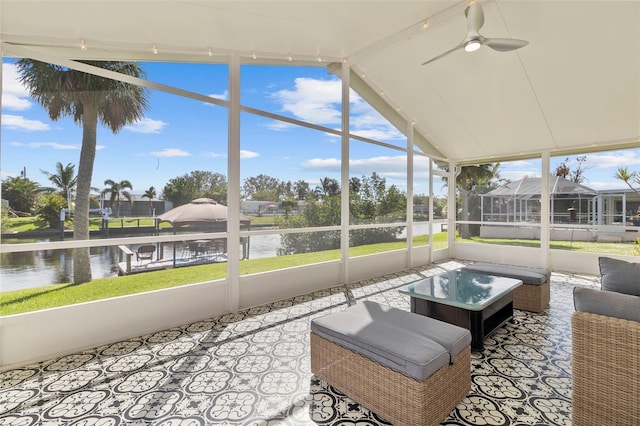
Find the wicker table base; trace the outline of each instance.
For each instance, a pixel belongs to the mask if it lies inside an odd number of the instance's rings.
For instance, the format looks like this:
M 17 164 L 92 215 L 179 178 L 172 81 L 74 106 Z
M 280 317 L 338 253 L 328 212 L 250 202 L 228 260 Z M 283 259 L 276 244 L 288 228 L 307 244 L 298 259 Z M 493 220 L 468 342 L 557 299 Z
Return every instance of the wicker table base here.
M 422 382 L 412 379 L 319 336 L 311 332 L 311 370 L 319 378 L 327 382 L 359 403 L 397 426 L 437 426 L 466 395 L 470 389 L 470 348 L 468 347 L 455 358 L 453 363 L 442 368 Z

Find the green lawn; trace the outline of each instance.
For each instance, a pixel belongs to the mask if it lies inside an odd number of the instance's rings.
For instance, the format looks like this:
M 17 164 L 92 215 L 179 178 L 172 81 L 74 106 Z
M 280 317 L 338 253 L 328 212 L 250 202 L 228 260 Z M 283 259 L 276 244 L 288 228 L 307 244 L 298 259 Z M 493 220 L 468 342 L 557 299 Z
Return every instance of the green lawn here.
M 63 284 L 0 293 L 0 315 L 9 315 L 84 302 L 179 286 L 227 277 L 227 267 L 225 263 L 194 266 L 122 276 L 95 279 L 89 283 L 79 285 Z M 240 274 L 244 275 L 340 259 L 340 249 L 240 261 Z M 551 249 L 557 249 L 608 254 L 632 255 L 637 253 L 638 244 L 602 243 L 575 241 L 552 241 Z M 358 246 L 349 248 L 349 255 L 353 257 L 406 248 L 406 241 L 399 240 L 395 242 Z M 483 239 L 475 237 L 467 240 L 458 239 L 458 241 L 538 247 L 540 241 L 501 239 Z M 434 249 L 447 247 L 447 232 L 434 234 Z M 428 244 L 428 234 L 414 237 L 415 246 Z
M 3 225 L 3 230 L 9 232 L 20 232 L 41 230 L 46 228 L 46 224 L 36 216 L 28 217 L 8 218 Z M 122 218 L 111 218 L 109 221 L 109 229 L 133 227 L 149 227 L 154 226 L 154 219 L 151 217 L 141 217 L 129 218 L 126 217 Z M 275 225 L 277 220 L 282 216 L 277 215 L 259 216 L 250 215 L 251 225 Z M 90 217 L 90 230 L 97 230 L 101 229 L 101 217 Z M 166 222 L 160 225 L 161 228 L 170 228 L 172 225 Z M 66 221 L 66 227 L 72 227 L 72 221 Z
M 88 283 L 78 285 L 62 284 L 5 292 L 0 292 L 0 315 L 9 315 L 120 296 L 218 279 L 226 277 L 226 263 L 193 266 L 122 276 L 95 279 Z M 244 275 L 340 259 L 340 249 L 315 252 L 240 261 L 240 274 Z M 366 245 L 349 248 L 350 257 L 406 248 L 406 241 Z M 428 242 L 428 236 L 419 236 L 414 239 L 415 244 Z M 446 240 L 446 233 L 435 235 L 433 239 Z
M 36 217 L 18 217 L 16 218 L 7 218 L 3 223 L 3 231 L 14 232 L 22 232 L 33 231 L 43 229 L 46 227 L 46 224 Z
M 637 243 L 611 243 L 583 241 L 557 241 L 555 240 L 550 242 L 550 249 L 608 254 L 627 255 L 636 255 L 640 254 L 639 250 L 640 248 Z M 518 239 L 509 239 L 487 238 L 474 237 L 467 239 L 463 239 L 457 236 L 457 241 L 462 242 L 471 242 L 491 244 L 519 246 L 526 247 L 540 247 L 540 243 L 538 240 Z

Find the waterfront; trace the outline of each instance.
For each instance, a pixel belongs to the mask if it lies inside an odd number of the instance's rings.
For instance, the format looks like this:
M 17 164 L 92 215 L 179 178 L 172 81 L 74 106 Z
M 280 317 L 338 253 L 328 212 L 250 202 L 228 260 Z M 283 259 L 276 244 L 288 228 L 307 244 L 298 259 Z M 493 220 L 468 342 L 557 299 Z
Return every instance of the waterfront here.
M 0 253 L 0 291 L 7 291 L 37 287 L 54 284 L 68 283 L 72 281 L 73 265 L 73 249 L 60 249 L 56 250 L 44 250 L 24 252 Z M 91 247 L 90 252 L 92 274 L 94 278 L 100 278 L 118 275 L 118 262 L 122 261 L 118 246 Z M 256 258 L 271 257 L 276 255 L 280 242 L 280 234 L 252 236 L 250 242 L 250 258 Z M 173 260 L 173 251 L 165 247 L 163 259 Z M 30 242 L 49 242 L 49 238 L 28 240 Z M 129 245 L 130 250 L 135 251 L 139 245 Z M 178 249 L 177 256 L 182 252 Z M 16 241 L 5 240 L 9 243 Z
M 8 291 L 45 286 L 46 285 L 68 283 L 72 281 L 73 261 L 73 249 L 60 249 L 56 250 L 44 250 L 24 252 L 0 253 L 0 291 Z M 118 275 L 118 262 L 124 261 L 117 246 L 94 247 L 90 249 L 92 274 L 94 278 L 110 277 Z M 280 233 L 269 235 L 250 236 L 249 257 L 252 259 L 276 256 L 280 243 Z M 414 235 L 420 235 L 428 233 L 428 223 L 414 224 Z M 173 251 L 165 246 L 163 258 L 169 260 L 173 259 Z M 52 242 L 55 238 L 49 238 L 29 239 L 28 242 Z M 3 243 L 8 244 L 26 242 L 26 240 L 10 239 L 3 239 Z M 398 235 L 399 239 L 406 238 L 406 229 Z M 135 252 L 139 245 L 129 245 L 129 249 Z M 180 257 L 183 249 L 177 248 L 176 257 Z M 440 224 L 437 228 L 442 231 Z

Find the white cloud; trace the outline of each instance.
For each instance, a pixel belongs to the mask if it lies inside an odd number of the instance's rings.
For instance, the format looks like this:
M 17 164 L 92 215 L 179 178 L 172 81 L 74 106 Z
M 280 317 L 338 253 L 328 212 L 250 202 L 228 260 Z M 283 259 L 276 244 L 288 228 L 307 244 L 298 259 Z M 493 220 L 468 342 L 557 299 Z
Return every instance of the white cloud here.
M 81 150 L 81 144 L 66 144 L 55 142 L 32 142 L 28 143 L 16 142 L 11 142 L 10 145 L 12 146 L 23 147 L 33 149 L 46 148 L 50 148 L 56 150 Z M 106 147 L 103 145 L 97 145 L 95 150 L 101 150 Z
M 275 120 L 271 120 L 266 126 L 267 129 L 275 131 L 283 131 L 291 129 L 297 127 L 296 125 L 282 121 Z
M 11 93 L 3 93 L 2 98 L 2 107 L 5 108 L 15 110 L 26 110 L 30 108 L 32 104 L 28 100 Z
M 22 111 L 30 108 L 32 104 L 28 91 L 26 89 L 19 80 L 19 75 L 15 64 L 4 63 L 2 67 L 3 82 L 2 87 L 2 107 L 9 109 Z
M 585 167 L 608 168 L 614 168 L 616 171 L 618 167 L 629 167 L 630 171 L 637 167 L 640 167 L 640 158 L 637 151 L 632 151 L 616 151 L 603 154 L 587 154 L 586 160 L 584 164 Z
M 339 107 L 341 100 L 341 82 L 338 80 L 321 80 L 301 77 L 295 79 L 294 84 L 295 86 L 293 90 L 286 89 L 275 92 L 272 96 L 277 103 L 281 104 L 282 110 L 291 113 L 296 117 L 302 120 L 317 124 L 336 124 L 341 122 L 341 116 Z
M 132 124 L 125 127 L 126 129 L 137 133 L 154 134 L 158 133 L 168 124 L 160 120 L 156 120 L 148 118 L 144 118 Z
M 173 148 L 166 148 L 161 151 L 159 151 L 151 152 L 151 155 L 157 157 L 164 157 L 168 158 L 173 157 L 187 157 L 191 155 L 190 153 L 181 149 Z
M 315 158 L 304 161 L 301 166 L 305 169 L 310 170 L 337 171 L 340 171 L 341 163 L 339 159 L 335 158 Z
M 228 100 L 228 90 L 226 90 L 221 94 L 210 94 L 207 96 L 214 98 L 222 100 Z
M 259 154 L 255 152 L 246 150 L 240 150 L 240 158 L 242 159 L 246 159 L 259 157 Z
M 536 162 L 534 162 L 527 160 L 513 160 L 515 161 L 510 161 L 506 163 L 501 163 L 501 167 L 507 166 L 510 168 L 519 169 L 523 169 L 527 168 L 536 167 Z
M 64 144 L 53 142 L 41 142 L 39 143 L 30 143 L 26 145 L 30 148 L 51 148 L 57 150 L 80 150 L 81 146 L 80 144 Z
M 406 169 L 407 161 L 406 156 L 402 155 L 403 156 L 382 156 L 363 159 L 356 159 L 350 160 L 350 174 L 356 174 L 369 175 L 373 171 L 385 176 L 393 176 L 399 174 L 406 176 Z
M 539 171 L 534 169 L 528 170 L 499 170 L 499 174 L 502 179 L 506 179 L 510 181 L 517 181 L 522 179 L 526 177 L 534 177 L 539 176 Z
M 406 156 L 381 156 L 362 159 L 351 159 L 349 169 L 351 175 L 363 175 L 368 176 L 374 171 L 383 176 L 389 177 L 402 176 L 406 176 Z M 317 170 L 337 172 L 340 171 L 341 164 L 339 159 L 335 158 L 315 158 L 303 161 L 302 168 L 309 170 Z
M 430 158 L 419 155 L 415 155 L 417 156 L 414 156 L 414 176 L 417 171 L 421 173 L 427 173 L 426 177 L 428 177 L 428 173 L 430 162 Z M 434 165 L 434 169 L 435 171 L 435 167 Z M 420 175 L 423 176 L 422 174 Z
M 208 158 L 218 158 L 223 156 L 222 154 L 214 152 L 206 152 L 202 153 L 202 156 Z
M 43 131 L 50 130 L 49 124 L 42 122 L 38 120 L 33 120 L 27 119 L 22 116 L 8 114 L 4 114 L 2 118 L 2 126 L 12 130 L 39 131 Z
M 391 126 L 387 126 L 386 128 L 384 127 L 355 130 L 351 132 L 356 135 L 375 140 L 383 141 L 388 140 L 395 140 L 404 138 L 404 135 L 396 129 Z
M 337 79 L 325 80 L 301 77 L 294 80 L 294 89 L 287 89 L 276 91 L 271 96 L 273 100 L 281 106 L 281 110 L 290 113 L 296 118 L 310 123 L 328 126 L 334 126 L 341 123 L 341 81 Z M 350 120 L 352 133 L 374 139 L 383 140 L 401 139 L 405 137 L 367 103 L 351 89 L 350 94 Z M 272 130 L 285 130 L 290 127 L 286 124 L 277 124 L 267 126 Z

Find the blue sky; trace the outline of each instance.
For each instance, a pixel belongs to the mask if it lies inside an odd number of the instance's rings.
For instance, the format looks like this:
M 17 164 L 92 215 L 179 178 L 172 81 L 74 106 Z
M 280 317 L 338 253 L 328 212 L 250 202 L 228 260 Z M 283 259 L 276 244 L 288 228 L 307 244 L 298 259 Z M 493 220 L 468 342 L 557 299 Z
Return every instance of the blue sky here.
M 227 113 L 225 108 L 153 90 L 149 93 L 151 108 L 140 122 L 126 127 L 116 135 L 104 128 L 99 128 L 93 186 L 102 188 L 105 179 L 132 181 L 134 193 L 141 193 L 153 185 L 159 192 L 168 180 L 194 170 L 206 170 L 227 174 Z M 3 63 L 1 178 L 19 175 L 25 166 L 28 177 L 46 186 L 47 180 L 41 170 L 53 171 L 57 162 L 78 164 L 82 132 L 80 127 L 67 117 L 53 123 L 44 110 L 32 101 L 17 79 L 17 73 L 11 59 Z M 265 174 L 284 180 L 304 180 L 315 186 L 323 176 L 340 178 L 340 138 L 325 133 L 244 113 L 241 117 L 241 178 Z M 241 98 L 244 105 L 335 129 L 340 128 L 340 82 L 323 68 L 264 66 L 243 66 L 241 74 Z M 223 65 L 143 63 L 148 80 L 222 99 L 227 99 L 227 67 Z M 351 174 L 356 176 L 369 175 L 375 171 L 405 190 L 406 160 L 402 152 L 356 141 L 351 144 Z M 630 170 L 640 170 L 640 153 L 636 150 L 587 154 L 587 185 L 595 189 L 622 188 L 625 184 L 612 178 L 618 166 L 628 166 Z M 353 93 L 351 105 L 352 132 L 403 147 L 407 140 L 359 97 Z M 540 160 L 505 163 L 501 168 L 502 177 L 514 180 L 526 176 L 541 176 Z M 428 163 L 421 158 L 415 167 L 416 179 L 414 193 L 427 193 Z M 566 157 L 552 159 L 552 169 Z M 435 195 L 445 195 L 438 184 Z M 570 156 L 569 166 L 576 157 Z

